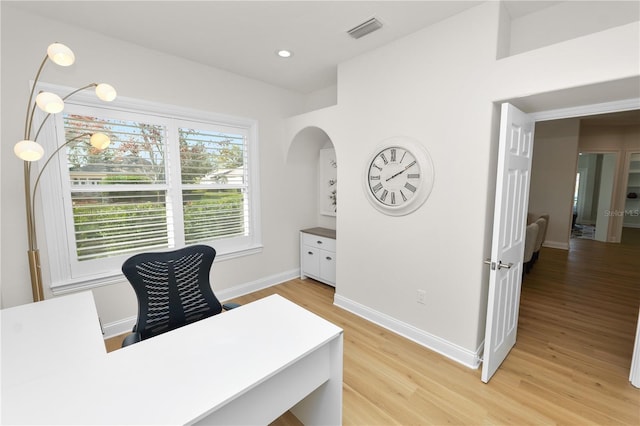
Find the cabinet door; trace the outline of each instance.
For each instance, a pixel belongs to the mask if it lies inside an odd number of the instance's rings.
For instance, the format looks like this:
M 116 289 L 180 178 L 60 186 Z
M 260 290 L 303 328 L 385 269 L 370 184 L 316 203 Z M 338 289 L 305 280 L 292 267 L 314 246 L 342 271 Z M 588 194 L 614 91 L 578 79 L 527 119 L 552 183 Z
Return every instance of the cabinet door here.
M 302 247 L 301 254 L 301 266 L 303 275 L 308 275 L 316 277 L 320 277 L 320 250 L 314 247 L 306 246 L 306 245 Z
M 319 254 L 320 260 L 320 277 L 327 282 L 335 286 L 336 278 L 336 260 L 334 252 L 328 252 L 321 249 Z

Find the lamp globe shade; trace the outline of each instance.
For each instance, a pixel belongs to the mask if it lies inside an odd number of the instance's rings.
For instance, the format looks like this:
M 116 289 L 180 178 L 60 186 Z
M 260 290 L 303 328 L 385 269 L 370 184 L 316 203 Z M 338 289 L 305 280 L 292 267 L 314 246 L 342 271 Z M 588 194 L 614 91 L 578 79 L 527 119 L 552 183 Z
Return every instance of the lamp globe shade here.
M 95 92 L 99 99 L 109 102 L 114 100 L 117 95 L 116 91 L 113 86 L 105 83 L 101 83 L 96 86 Z
M 48 113 L 53 114 L 60 112 L 64 109 L 64 101 L 57 95 L 53 93 L 49 92 L 40 92 L 36 97 L 36 103 L 39 108 Z
M 94 133 L 90 138 L 90 143 L 93 147 L 97 149 L 102 150 L 106 149 L 109 145 L 110 144 L 110 140 L 109 138 L 106 134 L 102 133 Z
M 75 56 L 71 49 L 65 45 L 61 43 L 54 43 L 48 46 L 47 53 L 48 57 L 56 64 L 62 66 L 69 66 L 73 64 L 75 60 Z
M 21 159 L 25 161 L 37 161 L 42 158 L 44 154 L 44 150 L 42 146 L 35 141 L 27 140 L 22 140 L 15 144 L 14 149 L 14 153 Z

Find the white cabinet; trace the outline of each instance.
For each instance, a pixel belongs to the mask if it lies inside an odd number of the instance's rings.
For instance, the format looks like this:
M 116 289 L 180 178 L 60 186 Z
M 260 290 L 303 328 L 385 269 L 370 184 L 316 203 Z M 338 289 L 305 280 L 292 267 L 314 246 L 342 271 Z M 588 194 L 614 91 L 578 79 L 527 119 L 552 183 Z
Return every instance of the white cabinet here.
M 309 277 L 335 287 L 336 281 L 336 243 L 335 230 L 323 228 L 311 228 L 300 231 L 300 260 L 301 278 Z

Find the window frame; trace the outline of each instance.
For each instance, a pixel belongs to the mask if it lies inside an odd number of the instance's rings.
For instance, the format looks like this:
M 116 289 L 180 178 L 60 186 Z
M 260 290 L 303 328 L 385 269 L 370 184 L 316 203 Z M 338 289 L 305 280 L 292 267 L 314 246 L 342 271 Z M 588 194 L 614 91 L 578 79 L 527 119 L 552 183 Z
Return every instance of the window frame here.
M 65 111 L 49 117 L 38 139 L 45 149 L 45 158 L 32 164 L 32 179 L 36 177 L 47 158 L 64 142 L 64 113 L 91 115 L 101 111 L 102 116 L 132 120 L 148 117 L 146 121 L 155 124 L 168 124 L 166 154 L 168 160 L 166 188 L 167 200 L 180 205 L 173 209 L 173 220 L 183 222 L 182 193 L 189 186 L 181 181 L 179 164 L 178 127 L 197 124 L 210 128 L 225 128 L 246 135 L 246 149 L 247 167 L 246 174 L 248 193 L 249 232 L 247 236 L 226 238 L 201 242 L 214 246 L 217 252 L 216 262 L 254 254 L 262 251 L 262 238 L 260 214 L 260 194 L 258 136 L 258 124 L 256 120 L 231 116 L 159 103 L 119 97 L 116 101 L 109 103 L 100 102 L 91 91 L 79 92 L 65 101 Z M 75 241 L 73 217 L 71 209 L 71 187 L 68 177 L 67 159 L 63 148 L 52 161 L 43 173 L 35 199 L 35 210 L 41 249 L 47 250 L 43 258 L 43 275 L 48 277 L 49 285 L 54 295 L 111 284 L 122 281 L 121 265 L 132 253 L 89 261 L 93 266 L 80 265 L 75 256 Z M 62 86 L 40 83 L 37 90 L 44 90 L 56 93 L 68 93 L 73 90 Z M 166 250 L 176 249 L 184 246 L 184 226 L 175 226 L 175 245 Z M 44 114 L 34 122 L 40 123 Z

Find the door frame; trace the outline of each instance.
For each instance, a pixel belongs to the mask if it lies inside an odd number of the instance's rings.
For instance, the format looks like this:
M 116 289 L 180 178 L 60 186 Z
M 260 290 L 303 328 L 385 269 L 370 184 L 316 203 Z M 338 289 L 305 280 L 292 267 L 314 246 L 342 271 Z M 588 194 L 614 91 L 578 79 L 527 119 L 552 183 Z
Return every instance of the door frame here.
M 530 108 L 520 106 L 518 102 L 518 98 L 502 101 L 495 104 L 506 102 L 510 103 L 529 115 L 533 119 L 534 124 L 538 122 L 581 117 L 600 114 L 627 111 L 640 109 L 640 98 L 632 98 L 623 100 L 599 103 L 585 105 L 533 112 L 529 112 Z M 639 331 L 636 337 L 632 359 L 633 365 L 640 365 L 640 331 Z M 486 322 L 492 320 L 487 315 Z M 640 330 L 640 318 L 638 326 Z

